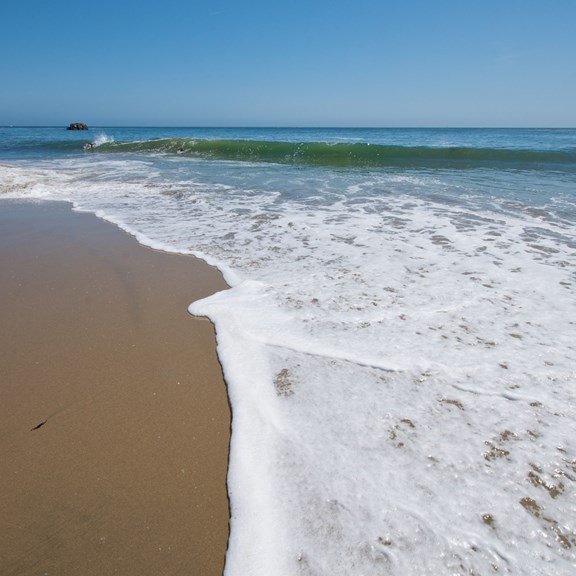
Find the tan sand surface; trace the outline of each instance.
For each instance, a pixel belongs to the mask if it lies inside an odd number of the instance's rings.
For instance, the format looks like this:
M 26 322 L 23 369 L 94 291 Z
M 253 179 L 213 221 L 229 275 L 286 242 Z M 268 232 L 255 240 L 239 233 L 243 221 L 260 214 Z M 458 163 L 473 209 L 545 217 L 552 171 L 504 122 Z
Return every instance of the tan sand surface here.
M 219 272 L 193 257 L 166 254 L 142 246 L 123 231 L 90 215 L 74 213 L 66 203 L 17 203 L 1 200 L 0 209 L 0 576 L 221 575 L 228 534 L 228 503 L 225 482 L 231 418 L 226 392 L 216 355 L 213 328 L 209 320 L 192 318 L 186 311 L 189 303 L 226 287 Z

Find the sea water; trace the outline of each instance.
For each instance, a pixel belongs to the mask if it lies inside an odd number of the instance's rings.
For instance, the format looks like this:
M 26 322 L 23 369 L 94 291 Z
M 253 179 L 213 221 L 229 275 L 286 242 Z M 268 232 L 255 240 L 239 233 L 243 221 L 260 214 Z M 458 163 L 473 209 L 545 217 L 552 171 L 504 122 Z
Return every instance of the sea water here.
M 104 128 L 72 133 L 60 128 L 0 128 L 0 195 L 7 197 L 65 200 L 118 224 L 145 244 L 166 250 L 198 255 L 222 270 L 231 288 L 189 306 L 192 314 L 208 316 L 216 325 L 218 349 L 234 414 L 228 484 L 231 503 L 231 533 L 226 564 L 226 576 L 365 575 L 571 575 L 576 571 L 576 130 L 564 130 Z

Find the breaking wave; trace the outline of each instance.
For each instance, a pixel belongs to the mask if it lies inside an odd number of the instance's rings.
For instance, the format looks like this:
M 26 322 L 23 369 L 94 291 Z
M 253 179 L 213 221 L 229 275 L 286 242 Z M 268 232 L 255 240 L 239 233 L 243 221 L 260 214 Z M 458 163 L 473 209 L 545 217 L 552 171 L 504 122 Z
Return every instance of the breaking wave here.
M 557 170 L 564 166 L 573 170 L 576 160 L 576 150 L 527 150 L 491 148 L 406 146 L 359 143 L 288 142 L 251 140 L 168 138 L 126 143 L 102 142 L 98 149 L 104 152 L 171 153 L 207 159 L 295 164 L 337 167 L 414 167 L 469 168 L 487 167 L 529 169 L 538 170 L 553 165 Z

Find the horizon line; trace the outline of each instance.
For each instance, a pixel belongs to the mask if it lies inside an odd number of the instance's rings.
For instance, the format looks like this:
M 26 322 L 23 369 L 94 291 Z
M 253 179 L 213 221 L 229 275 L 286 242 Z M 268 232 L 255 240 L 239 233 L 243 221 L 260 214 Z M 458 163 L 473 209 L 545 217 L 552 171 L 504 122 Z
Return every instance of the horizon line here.
M 95 128 L 133 128 L 166 129 L 174 128 L 183 129 L 305 129 L 350 130 L 357 130 L 361 129 L 372 130 L 420 130 L 433 129 L 456 130 L 561 130 L 571 130 L 576 129 L 576 126 L 464 126 L 436 125 L 438 126 L 327 126 L 309 125 L 295 126 L 283 125 L 279 126 L 271 125 L 125 125 L 103 124 L 95 124 L 93 125 L 87 125 L 88 129 Z M 36 124 L 3 124 L 0 128 L 61 128 L 66 129 L 68 125 L 62 124 L 48 124 L 44 125 Z

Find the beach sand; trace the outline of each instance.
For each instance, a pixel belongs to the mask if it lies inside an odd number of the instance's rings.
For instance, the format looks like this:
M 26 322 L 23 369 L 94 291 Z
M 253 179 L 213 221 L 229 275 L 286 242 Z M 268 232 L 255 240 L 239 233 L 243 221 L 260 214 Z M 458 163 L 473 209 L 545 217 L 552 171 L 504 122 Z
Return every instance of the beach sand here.
M 222 575 L 229 520 L 226 479 L 231 414 L 216 353 L 213 328 L 209 320 L 192 318 L 186 311 L 189 303 L 226 287 L 219 272 L 196 258 L 163 253 L 141 246 L 130 235 L 90 214 L 74 213 L 65 203 L 26 203 L 1 200 L 0 205 L 0 575 L 123 575 Z

